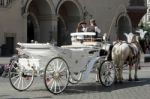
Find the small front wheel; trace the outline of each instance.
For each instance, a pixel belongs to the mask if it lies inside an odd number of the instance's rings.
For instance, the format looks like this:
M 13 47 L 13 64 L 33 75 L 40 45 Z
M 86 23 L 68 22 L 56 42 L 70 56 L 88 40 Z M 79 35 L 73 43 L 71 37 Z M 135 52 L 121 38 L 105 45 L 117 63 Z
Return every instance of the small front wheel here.
M 44 78 L 44 82 L 46 87 L 50 92 L 54 94 L 58 94 L 62 92 L 66 87 L 68 85 L 69 75 L 69 69 L 67 63 L 63 58 L 59 57 L 54 57 L 56 58 L 51 59 L 47 65 L 45 69 Z
M 101 84 L 107 87 L 112 85 L 114 83 L 115 77 L 115 67 L 111 61 L 108 61 L 106 60 L 102 62 L 99 69 L 98 68 L 99 77 Z

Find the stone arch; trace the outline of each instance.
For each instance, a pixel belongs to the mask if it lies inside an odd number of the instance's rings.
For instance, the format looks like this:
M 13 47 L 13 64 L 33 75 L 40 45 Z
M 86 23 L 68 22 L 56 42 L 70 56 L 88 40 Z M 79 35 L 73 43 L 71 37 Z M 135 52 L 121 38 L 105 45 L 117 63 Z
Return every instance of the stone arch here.
M 62 42 L 64 43 L 61 43 L 61 45 L 71 44 L 70 34 L 71 32 L 75 32 L 76 28 L 76 27 L 79 22 L 83 17 L 83 12 L 82 8 L 79 3 L 75 0 L 63 0 L 60 2 L 59 3 L 57 7 L 56 12 L 58 16 L 58 32 L 57 36 L 59 39 L 61 34 L 62 37 L 60 38 L 66 38 L 66 39 L 62 41 L 58 40 L 58 44 L 60 44 L 61 41 Z M 64 28 L 65 26 L 65 30 L 65 31 L 61 31 L 59 30 L 64 30 L 64 29 L 61 28 Z M 64 23 L 61 23 L 62 22 Z
M 54 20 L 56 16 L 55 15 L 54 5 L 53 5 L 52 1 L 48 0 L 31 0 L 26 4 L 26 8 L 25 12 L 27 13 L 27 22 L 30 20 L 28 20 L 30 16 L 31 21 L 32 19 L 33 25 L 34 33 L 31 37 L 27 38 L 27 40 L 31 38 L 35 38 L 33 39 L 36 40 L 39 42 L 49 42 L 51 37 L 49 37 L 55 34 L 52 34 L 54 30 L 53 30 L 52 26 L 53 28 L 53 21 L 54 23 L 53 18 Z M 28 29 L 28 26 L 27 27 Z M 35 37 L 32 37 L 33 36 Z
M 56 13 L 55 12 L 55 8 L 51 0 L 45 0 L 48 4 L 51 10 L 51 13 L 55 15 Z M 25 13 L 28 13 L 28 9 L 30 5 L 33 0 L 29 0 L 26 5 L 25 9 Z
M 118 16 L 116 24 L 117 26 L 117 39 L 122 40 L 126 40 L 126 38 L 123 33 L 127 33 L 132 32 L 132 26 L 131 21 L 128 15 L 124 13 L 122 13 Z
M 70 2 L 74 3 L 79 10 L 79 13 L 82 18 L 83 16 L 83 9 L 81 4 L 76 0 L 61 0 L 58 4 L 56 10 L 56 14 L 59 14 L 59 10 L 63 3 L 64 4 L 66 2 Z

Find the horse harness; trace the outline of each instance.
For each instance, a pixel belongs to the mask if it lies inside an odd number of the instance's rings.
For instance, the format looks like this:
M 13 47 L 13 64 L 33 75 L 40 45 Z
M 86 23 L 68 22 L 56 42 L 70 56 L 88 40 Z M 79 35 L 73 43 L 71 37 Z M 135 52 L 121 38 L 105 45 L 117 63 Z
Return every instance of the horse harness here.
M 138 42 L 133 42 L 129 43 L 125 41 L 119 41 L 117 42 L 113 45 L 113 46 L 119 43 L 120 43 L 119 46 L 123 43 L 127 43 L 131 51 L 132 55 L 133 56 L 128 56 L 127 60 L 125 61 L 129 61 L 130 65 L 131 64 L 135 63 L 133 62 L 136 61 L 137 58 L 140 53 L 140 51 L 134 47 L 137 46 L 137 48 L 141 47 L 137 44 L 136 43 Z M 136 45 L 133 45 L 134 44 Z
M 133 63 L 135 63 L 138 59 L 139 54 L 140 56 L 140 50 L 136 49 L 135 46 L 138 48 L 141 48 L 138 44 L 137 42 L 133 42 L 129 43 L 126 44 L 128 44 L 132 54 L 133 55 L 128 57 L 129 64 L 133 65 Z M 133 46 L 133 44 L 134 44 L 134 45 Z

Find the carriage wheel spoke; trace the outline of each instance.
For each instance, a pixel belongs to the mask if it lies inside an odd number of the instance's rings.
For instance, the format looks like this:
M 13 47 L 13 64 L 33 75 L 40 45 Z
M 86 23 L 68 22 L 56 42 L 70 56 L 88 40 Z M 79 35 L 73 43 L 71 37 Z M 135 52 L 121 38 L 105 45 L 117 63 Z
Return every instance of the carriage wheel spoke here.
M 20 88 L 21 78 L 20 76 L 18 84 L 18 88 Z
M 50 66 L 55 72 L 55 65 L 54 60 L 50 65 Z
M 57 80 L 55 80 L 55 84 L 53 85 L 55 85 L 54 90 L 55 94 L 57 91 Z
M 54 71 L 55 70 L 49 69 L 47 70 L 47 74 L 52 75 Z
M 58 71 L 59 64 L 59 60 L 57 60 L 56 63 L 56 68 L 55 66 L 56 69 L 54 70 Z
M 59 80 L 58 81 L 57 85 L 58 83 L 58 90 L 60 91 L 61 90 Z
M 27 78 L 23 78 L 24 84 L 26 87 L 27 83 L 25 79 Z
M 61 63 L 57 70 L 60 71 L 61 67 L 63 66 L 64 62 L 61 62 Z
M 54 85 L 54 81 L 56 80 L 53 80 L 52 83 L 50 90 L 52 90 Z
M 19 75 L 15 75 L 17 76 L 14 76 L 11 78 L 12 80 L 19 77 Z
M 47 82 L 47 85 L 49 85 L 55 80 L 52 78 L 51 77 L 50 81 Z M 47 77 L 47 79 L 48 79 L 48 78 Z
M 14 85 L 16 85 L 20 78 L 21 77 L 17 78 L 15 82 L 14 81 Z
M 23 84 L 22 78 L 23 79 L 21 76 L 20 86 L 21 90 L 23 87 L 22 83 Z
M 58 72 L 62 72 L 65 71 L 66 67 L 64 67 Z

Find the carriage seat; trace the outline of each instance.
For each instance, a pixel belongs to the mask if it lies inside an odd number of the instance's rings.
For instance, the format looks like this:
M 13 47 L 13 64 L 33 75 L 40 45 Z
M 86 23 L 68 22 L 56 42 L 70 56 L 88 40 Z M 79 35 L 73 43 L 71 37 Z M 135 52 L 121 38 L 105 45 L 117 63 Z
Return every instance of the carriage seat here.
M 102 38 L 95 38 L 96 33 L 94 32 L 74 32 L 76 33 L 71 33 L 71 37 L 72 45 L 80 45 L 80 44 L 88 46 L 91 45 L 99 45 L 99 41 L 102 41 Z

